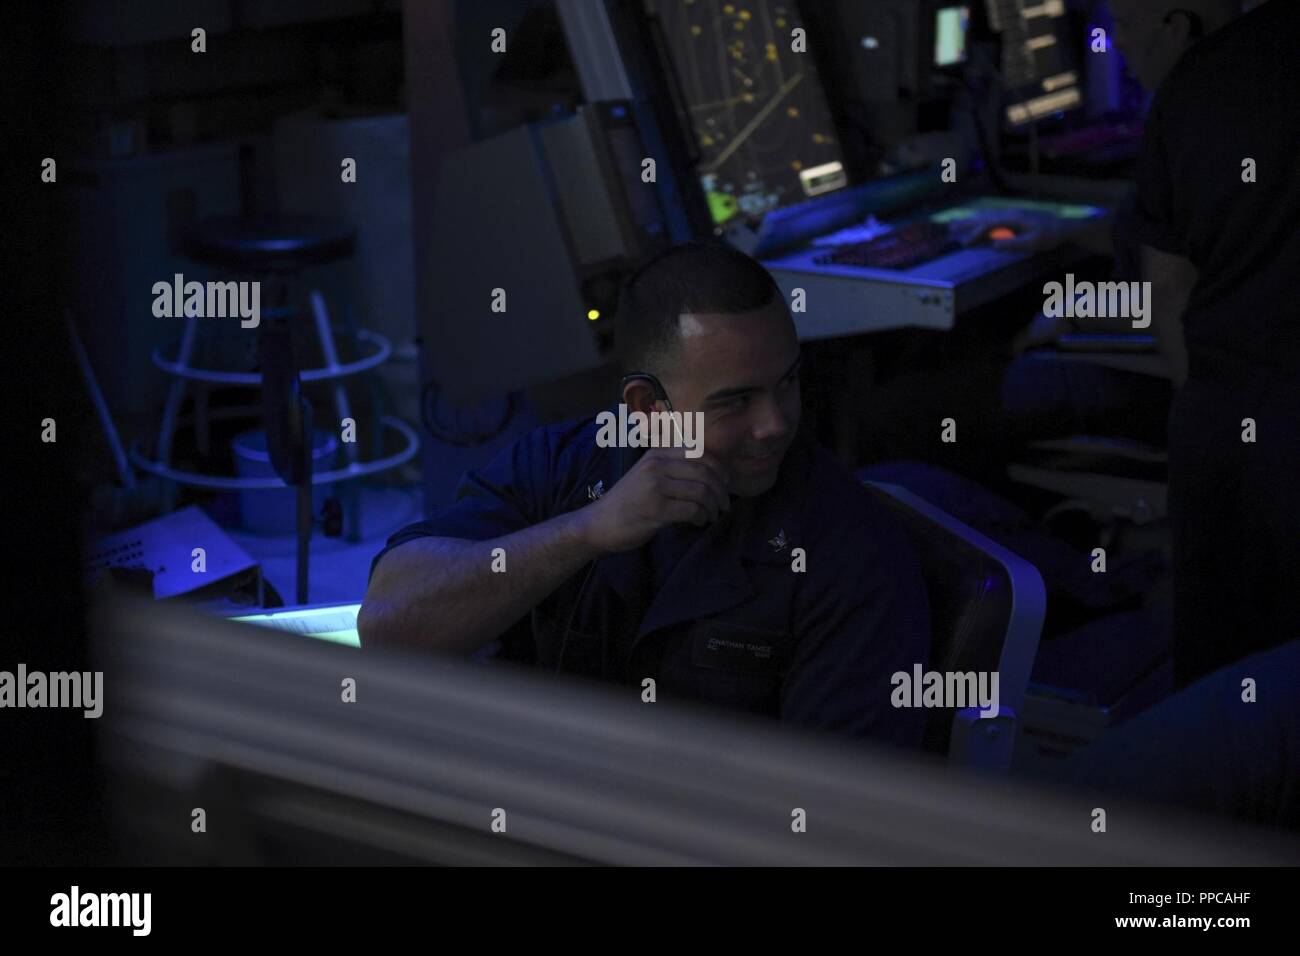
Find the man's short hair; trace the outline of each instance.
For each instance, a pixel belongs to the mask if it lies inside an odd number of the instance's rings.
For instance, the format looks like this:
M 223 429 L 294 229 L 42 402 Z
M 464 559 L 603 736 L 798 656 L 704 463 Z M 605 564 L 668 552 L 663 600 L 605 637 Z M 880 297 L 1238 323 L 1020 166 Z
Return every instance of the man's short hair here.
M 621 288 L 617 313 L 616 342 L 623 371 L 647 371 L 658 375 L 672 359 L 679 341 L 679 317 L 683 314 L 733 314 L 758 310 L 782 295 L 772 276 L 754 259 L 721 242 L 689 242 L 670 248 L 644 264 Z

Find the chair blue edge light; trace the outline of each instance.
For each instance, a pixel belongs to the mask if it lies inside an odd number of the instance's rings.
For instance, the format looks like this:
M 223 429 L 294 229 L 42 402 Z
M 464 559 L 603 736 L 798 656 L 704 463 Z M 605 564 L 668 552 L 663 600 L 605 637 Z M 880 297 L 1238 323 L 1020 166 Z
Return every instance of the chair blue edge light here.
M 1005 771 L 1010 768 L 1017 737 L 1023 726 L 1024 703 L 1046 613 L 1046 592 L 1041 575 L 1029 562 L 903 487 L 869 480 L 869 484 L 946 532 L 980 551 L 1000 566 L 1010 587 L 1011 605 L 999 656 L 999 707 L 996 717 L 982 718 L 978 709 L 969 707 L 958 710 L 953 722 L 948 758 L 949 764 L 995 771 Z

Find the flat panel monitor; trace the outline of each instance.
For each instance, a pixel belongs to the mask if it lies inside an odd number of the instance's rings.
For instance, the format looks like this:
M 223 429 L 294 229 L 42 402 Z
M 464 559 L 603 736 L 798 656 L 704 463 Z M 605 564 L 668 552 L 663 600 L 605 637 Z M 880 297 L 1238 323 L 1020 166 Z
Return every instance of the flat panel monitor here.
M 1067 46 L 1069 34 L 1065 0 L 986 0 L 990 28 L 1002 34 L 1002 75 L 1008 98 L 1005 113 L 1006 122 L 1012 126 L 1021 126 L 1083 105 L 1079 74 L 1072 64 Z
M 737 220 L 756 222 L 772 210 L 803 202 L 849 185 L 841 144 L 811 50 L 795 51 L 791 31 L 805 27 L 794 0 L 647 0 L 646 11 L 660 22 L 669 63 L 665 64 L 681 94 L 699 156 L 696 168 L 715 226 Z
M 966 62 L 970 17 L 970 5 L 944 5 L 935 11 L 933 65 L 937 68 L 943 69 L 957 66 Z

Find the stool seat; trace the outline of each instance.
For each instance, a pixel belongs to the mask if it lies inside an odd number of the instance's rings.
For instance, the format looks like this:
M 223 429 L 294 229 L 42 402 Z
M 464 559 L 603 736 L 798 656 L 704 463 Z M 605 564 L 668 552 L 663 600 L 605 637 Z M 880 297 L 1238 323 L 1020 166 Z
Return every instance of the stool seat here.
M 191 225 L 182 232 L 178 242 L 179 253 L 196 262 L 252 273 L 291 273 L 308 266 L 328 262 L 350 255 L 355 246 L 355 229 L 346 223 L 304 216 L 268 216 L 248 218 L 225 216 L 202 220 Z

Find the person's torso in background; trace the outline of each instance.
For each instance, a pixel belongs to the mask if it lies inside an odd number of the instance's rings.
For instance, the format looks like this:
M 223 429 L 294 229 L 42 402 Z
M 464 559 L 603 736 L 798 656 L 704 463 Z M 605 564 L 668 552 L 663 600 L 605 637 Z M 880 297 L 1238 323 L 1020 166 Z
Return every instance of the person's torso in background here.
M 1184 317 L 1191 364 L 1236 361 L 1255 370 L 1271 369 L 1286 379 L 1300 377 L 1300 310 L 1296 291 L 1300 276 L 1300 39 L 1300 6 L 1290 0 L 1271 0 L 1259 10 L 1227 25 L 1192 49 L 1165 81 L 1159 104 L 1174 218 L 1199 277 Z M 1243 181 L 1247 160 L 1254 160 L 1254 182 Z

